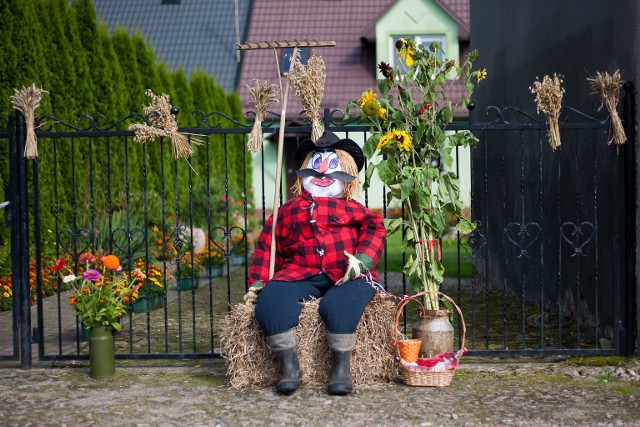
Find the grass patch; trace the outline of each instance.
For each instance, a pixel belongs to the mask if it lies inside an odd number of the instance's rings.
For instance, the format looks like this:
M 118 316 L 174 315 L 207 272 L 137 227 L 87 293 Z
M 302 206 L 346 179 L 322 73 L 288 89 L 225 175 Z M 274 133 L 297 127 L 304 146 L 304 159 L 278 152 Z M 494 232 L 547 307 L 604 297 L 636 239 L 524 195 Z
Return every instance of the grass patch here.
M 452 277 L 457 277 L 459 271 L 462 278 L 470 278 L 472 273 L 472 266 L 469 257 L 471 249 L 466 242 L 461 242 L 460 249 L 460 268 L 458 268 L 458 244 L 457 240 L 451 240 L 443 239 L 442 244 L 442 262 L 445 269 L 445 276 Z M 402 272 L 403 266 L 403 258 L 402 237 L 400 233 L 395 234 L 387 237 L 386 259 L 387 267 L 387 271 L 394 272 Z M 376 268 L 379 272 L 384 270 L 385 254 L 383 254 L 379 263 Z M 408 259 L 408 253 L 404 259 Z
M 633 387 L 618 385 L 617 385 L 613 387 L 613 391 L 620 394 L 625 395 L 633 395 L 637 393 L 637 387 Z
M 621 356 L 592 356 L 588 357 L 577 357 L 571 358 L 567 360 L 567 364 L 575 365 L 580 366 L 591 366 L 595 367 L 608 366 L 618 366 L 623 365 L 626 359 Z

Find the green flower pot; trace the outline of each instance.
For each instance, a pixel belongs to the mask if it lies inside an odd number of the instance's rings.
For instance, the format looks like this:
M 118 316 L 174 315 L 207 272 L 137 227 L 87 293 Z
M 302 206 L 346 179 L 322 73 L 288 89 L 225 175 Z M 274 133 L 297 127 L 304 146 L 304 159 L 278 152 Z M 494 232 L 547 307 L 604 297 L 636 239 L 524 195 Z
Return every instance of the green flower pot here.
M 132 307 L 133 312 L 137 313 L 141 313 L 146 312 L 150 310 L 150 298 L 145 295 L 144 296 L 140 296 L 137 300 L 133 302 Z
M 221 277 L 223 273 L 223 266 L 208 266 L 207 269 L 208 271 L 208 275 L 211 277 Z
M 90 346 L 90 377 L 97 378 L 115 375 L 115 346 L 114 339 L 111 327 L 100 326 L 91 328 L 91 333 L 89 342 Z
M 178 277 L 177 282 L 178 288 L 182 291 L 189 290 L 193 288 L 198 288 L 199 286 L 199 277 L 196 277 L 192 279 L 191 277 Z
M 244 255 L 232 255 L 231 265 L 238 266 L 245 265 L 245 259 Z
M 151 307 L 152 309 L 156 309 L 160 308 L 164 306 L 164 296 L 160 294 L 155 294 L 157 295 L 152 295 L 151 302 Z

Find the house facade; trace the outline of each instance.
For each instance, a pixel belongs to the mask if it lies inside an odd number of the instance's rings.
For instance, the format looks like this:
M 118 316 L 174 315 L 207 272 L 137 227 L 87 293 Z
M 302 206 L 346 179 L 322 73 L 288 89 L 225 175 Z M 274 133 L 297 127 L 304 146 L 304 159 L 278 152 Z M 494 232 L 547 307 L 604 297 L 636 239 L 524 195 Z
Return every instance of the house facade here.
M 322 56 L 326 67 L 325 91 L 320 109 L 343 110 L 348 103 L 358 98 L 369 88 L 376 90 L 378 75 L 377 65 L 382 61 L 393 64 L 397 60 L 395 42 L 400 37 L 411 36 L 428 46 L 432 41 L 441 42 L 448 58 L 458 58 L 467 53 L 469 44 L 469 0 L 422 0 L 306 1 L 285 0 L 278 2 L 278 7 L 265 0 L 253 1 L 246 42 L 256 42 L 290 40 L 306 40 L 335 41 L 337 46 L 302 52 L 302 60 L 315 53 Z M 277 53 L 277 63 L 272 49 L 243 51 L 238 89 L 245 112 L 253 109 L 252 100 L 246 85 L 252 85 L 254 78 L 278 85 L 278 75 L 286 66 L 291 51 L 280 49 Z M 264 153 L 254 156 L 254 182 L 260 182 L 264 178 L 265 200 L 270 208 L 273 197 L 276 144 L 266 144 Z M 286 114 L 288 118 L 300 119 L 301 105 L 290 91 Z M 369 207 L 383 207 L 382 191 L 368 194 Z M 283 180 L 282 194 L 286 194 L 295 176 L 290 166 L 287 171 L 288 179 Z M 298 141 L 285 140 L 285 156 L 292 156 Z M 460 155 L 461 169 L 465 169 L 468 164 L 468 155 Z M 353 133 L 349 137 L 363 144 L 363 136 Z M 463 120 L 467 111 L 457 110 L 457 116 Z M 270 110 L 280 112 L 281 106 L 274 104 Z M 461 91 L 462 87 L 454 84 L 452 90 Z

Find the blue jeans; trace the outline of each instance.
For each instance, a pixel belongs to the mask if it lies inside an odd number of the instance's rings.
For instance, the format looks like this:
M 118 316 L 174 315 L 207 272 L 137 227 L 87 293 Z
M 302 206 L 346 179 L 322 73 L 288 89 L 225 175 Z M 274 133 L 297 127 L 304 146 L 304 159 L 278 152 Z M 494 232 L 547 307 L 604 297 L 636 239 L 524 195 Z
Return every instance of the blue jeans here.
M 256 318 L 265 334 L 269 336 L 284 332 L 298 325 L 303 302 L 316 298 L 322 298 L 319 305 L 319 313 L 330 333 L 343 334 L 355 333 L 356 328 L 367 305 L 375 295 L 375 291 L 364 278 L 352 280 L 340 286 L 335 286 L 334 282 L 327 276 L 322 273 L 304 280 L 292 282 L 272 281 L 267 284 L 259 295 L 256 306 Z

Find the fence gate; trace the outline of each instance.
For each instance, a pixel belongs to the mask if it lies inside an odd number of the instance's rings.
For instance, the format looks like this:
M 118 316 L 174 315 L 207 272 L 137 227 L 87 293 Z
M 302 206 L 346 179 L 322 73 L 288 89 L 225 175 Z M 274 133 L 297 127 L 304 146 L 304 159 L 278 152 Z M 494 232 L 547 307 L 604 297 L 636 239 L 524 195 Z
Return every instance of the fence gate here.
M 11 236 L 13 311 L 0 313 L 0 330 L 4 332 L 1 359 L 21 360 L 22 367 L 31 367 L 33 350 L 40 360 L 88 359 L 87 333 L 74 313 L 60 273 L 51 274 L 52 263 L 61 256 L 67 260 L 63 272 L 79 274 L 88 258 L 109 252 L 117 255 L 128 269 L 139 267 L 153 280 L 141 292 L 130 313 L 121 319 L 122 330 L 115 335 L 118 359 L 220 358 L 218 328 L 231 303 L 239 302 L 246 291 L 252 241 L 268 214 L 272 188 L 273 144 L 267 142 L 264 153 L 250 157 L 245 148 L 251 124 L 237 122 L 219 113 L 199 113 L 202 118 L 200 126 L 182 130 L 202 142 L 191 161 L 174 160 L 169 140 L 145 144 L 135 142 L 127 124 L 146 119 L 137 113 L 108 126 L 85 115 L 75 126 L 51 117 L 39 117 L 38 160 L 24 160 L 25 125 L 21 113 L 11 117 L 0 131 L 0 144 L 8 144 L 10 170 L 4 209 Z M 468 184 L 471 216 L 478 228 L 469 236 L 448 235 L 456 252 L 443 254 L 456 260 L 458 275 L 446 278 L 443 288 L 462 307 L 467 326 L 466 346 L 472 355 L 517 354 L 615 354 L 632 352 L 635 336 L 635 250 L 634 149 L 632 88 L 626 89 L 624 117 L 630 141 L 619 149 L 608 144 L 608 124 L 568 108 L 561 124 L 562 147 L 554 152 L 548 147 L 544 123 L 513 108 L 490 108 L 491 120 L 480 122 L 473 120 L 479 113 L 471 110 L 469 122 L 451 124 L 450 132 L 472 130 L 480 143 L 469 152 L 456 152 L 456 171 Z M 368 137 L 368 127 L 332 119 L 335 112 L 324 111 L 325 128 L 361 142 Z M 401 207 L 387 210 L 384 188 L 373 187 L 360 199 L 386 216 L 402 215 Z M 401 273 L 387 270 L 388 250 L 379 268 L 385 289 L 411 294 Z M 286 153 L 311 134 L 307 123 L 292 123 L 287 128 Z M 277 133 L 278 117 L 262 125 L 267 135 Z M 202 270 L 190 268 L 199 259 L 210 264 Z

